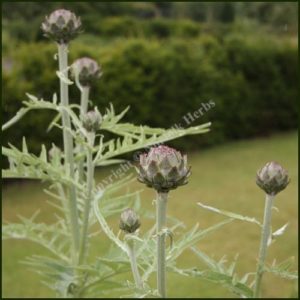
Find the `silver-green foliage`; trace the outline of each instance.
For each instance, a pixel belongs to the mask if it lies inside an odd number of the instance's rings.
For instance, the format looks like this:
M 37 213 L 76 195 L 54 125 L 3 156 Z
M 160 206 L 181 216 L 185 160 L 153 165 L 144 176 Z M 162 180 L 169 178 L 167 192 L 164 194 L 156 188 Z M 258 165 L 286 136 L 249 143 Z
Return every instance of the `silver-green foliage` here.
M 57 151 L 50 159 L 46 148 L 42 144 L 40 155 L 31 154 L 24 136 L 21 150 L 11 145 L 2 148 L 2 152 L 9 162 L 9 168 L 2 171 L 3 178 L 22 178 L 33 179 L 49 183 L 49 187 L 44 192 L 53 198 L 50 204 L 57 208 L 56 222 L 49 224 L 36 222 L 36 214 L 30 219 L 21 217 L 21 223 L 4 223 L 2 231 L 3 238 L 26 239 L 34 242 L 46 248 L 49 252 L 49 256 L 32 256 L 24 262 L 29 265 L 43 277 L 43 282 L 57 293 L 57 297 L 82 297 L 86 296 L 105 297 L 113 286 L 116 295 L 140 297 L 157 296 L 157 291 L 147 283 L 149 277 L 155 270 L 155 241 L 154 236 L 155 226 L 142 236 L 128 235 L 122 240 L 107 223 L 107 218 L 120 213 L 125 207 L 130 207 L 140 210 L 140 191 L 129 191 L 123 192 L 134 178 L 129 174 L 105 187 L 94 185 L 91 192 L 93 209 L 89 215 L 87 247 L 92 237 L 97 237 L 99 244 L 105 235 L 111 240 L 110 250 L 103 256 L 96 257 L 94 261 L 75 265 L 71 257 L 72 245 L 70 214 L 68 203 L 67 191 L 69 187 L 75 186 L 77 197 L 78 224 L 82 227 L 84 206 L 87 199 L 87 183 L 80 179 L 76 167 L 74 176 L 70 175 L 64 165 L 64 153 Z M 63 111 L 68 114 L 73 126 L 68 130 L 75 142 L 74 153 L 74 160 L 76 164 L 83 159 L 88 150 L 92 152 L 94 166 L 102 166 L 124 162 L 120 155 L 148 147 L 155 144 L 162 143 L 187 135 L 206 133 L 209 129 L 210 123 L 184 129 L 173 129 L 151 128 L 147 126 L 138 126 L 128 123 L 119 123 L 129 108 L 117 115 L 111 105 L 102 116 L 103 120 L 100 131 L 96 135 L 96 141 L 93 147 L 88 144 L 87 134 L 79 117 L 79 105 L 62 106 L 58 103 L 56 94 L 50 102 L 27 94 L 29 99 L 23 102 L 24 107 L 20 109 L 12 119 L 2 126 L 3 131 L 20 121 L 30 110 L 56 110 L 58 114 L 49 127 L 55 126 L 62 129 L 58 122 Z M 167 264 L 171 271 L 175 268 L 177 257 L 186 249 L 194 245 L 207 234 L 223 225 L 226 221 L 210 228 L 199 231 L 197 226 L 183 234 L 181 238 L 176 237 L 175 241 L 167 251 Z M 130 271 L 127 242 L 129 238 L 135 241 L 138 267 L 142 275 L 143 289 L 137 289 L 133 283 L 117 279 L 119 275 Z M 165 232 L 173 239 L 173 232 L 183 225 L 178 221 L 170 218 L 171 227 Z M 104 141 L 105 130 L 120 136 L 107 141 Z M 97 222 L 102 230 L 91 232 Z M 144 213 L 145 218 L 150 213 Z
M 254 287 L 255 282 L 254 277 L 257 273 L 255 271 L 247 273 L 240 279 L 235 270 L 236 260 L 230 265 L 228 269 L 225 267 L 223 258 L 218 262 L 201 251 L 193 247 L 192 249 L 196 254 L 199 259 L 207 265 L 208 269 L 199 271 L 194 269 L 190 270 L 186 270 L 184 274 L 191 274 L 194 276 L 203 278 L 210 281 L 220 283 L 234 293 L 244 298 L 255 298 Z M 284 279 L 293 280 L 298 280 L 298 271 L 292 270 L 291 269 L 293 262 L 293 258 L 290 258 L 281 263 L 277 264 L 275 259 L 271 265 L 264 264 L 263 272 L 269 272 Z M 205 209 L 230 218 L 233 220 L 248 222 L 256 224 L 261 228 L 262 224 L 254 218 L 223 210 L 213 207 L 205 205 L 199 202 L 198 205 Z M 268 241 L 268 248 L 277 237 L 283 234 L 288 225 L 288 223 L 272 233 L 272 229 Z M 251 276 L 254 278 L 250 281 Z

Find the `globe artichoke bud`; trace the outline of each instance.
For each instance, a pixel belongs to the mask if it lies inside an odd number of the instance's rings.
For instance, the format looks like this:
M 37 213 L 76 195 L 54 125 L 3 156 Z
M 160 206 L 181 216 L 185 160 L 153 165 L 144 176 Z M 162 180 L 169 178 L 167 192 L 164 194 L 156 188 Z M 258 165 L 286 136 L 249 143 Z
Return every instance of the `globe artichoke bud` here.
M 51 13 L 49 17 L 47 16 L 41 26 L 45 36 L 55 41 L 59 44 L 67 44 L 71 40 L 75 38 L 81 31 L 81 22 L 80 18 L 76 17 L 76 15 L 70 11 L 63 9 L 58 9 Z
M 167 192 L 172 189 L 174 189 L 182 185 L 187 184 L 187 179 L 190 175 L 190 169 L 187 165 L 187 159 L 186 155 L 181 155 L 181 153 L 169 147 L 161 145 L 161 146 L 151 148 L 148 154 L 142 154 L 140 157 L 140 161 L 139 165 L 137 169 L 138 175 L 138 180 L 146 185 L 155 189 L 159 192 Z
M 82 116 L 82 120 L 83 126 L 88 132 L 94 132 L 98 130 L 100 126 L 102 121 L 102 117 L 100 113 L 96 107 L 93 111 L 90 111 L 86 113 L 86 114 Z
M 138 215 L 135 212 L 135 211 L 129 208 L 122 212 L 120 219 L 119 228 L 127 233 L 133 233 L 141 226 Z
M 259 187 L 264 190 L 267 194 L 271 195 L 275 195 L 284 189 L 285 189 L 288 184 L 290 180 L 287 172 L 281 165 L 277 163 L 272 161 L 273 162 L 268 162 L 264 167 L 257 172 L 256 182 Z
M 97 79 L 102 75 L 100 67 L 96 61 L 92 59 L 85 57 L 83 58 L 78 59 L 73 63 L 72 68 L 72 74 L 75 79 L 77 75 L 78 76 L 80 84 L 83 86 L 90 86 L 93 81 Z

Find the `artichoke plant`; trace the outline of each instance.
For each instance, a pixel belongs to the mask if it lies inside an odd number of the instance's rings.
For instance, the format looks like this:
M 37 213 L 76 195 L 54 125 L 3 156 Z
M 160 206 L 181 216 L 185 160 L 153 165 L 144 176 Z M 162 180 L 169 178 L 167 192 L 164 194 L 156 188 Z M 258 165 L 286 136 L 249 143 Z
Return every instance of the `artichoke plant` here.
M 140 155 L 140 163 L 137 169 L 138 175 L 138 180 L 157 191 L 156 208 L 156 223 L 157 245 L 157 281 L 158 293 L 162 298 L 166 298 L 166 263 L 165 242 L 165 238 L 167 222 L 167 203 L 169 191 L 187 183 L 187 180 L 190 175 L 190 167 L 187 166 L 187 156 L 182 154 L 174 149 L 163 145 L 152 147 L 149 152 L 150 153 Z
M 262 279 L 265 268 L 265 264 L 268 246 L 273 237 L 271 222 L 272 210 L 273 204 L 276 194 L 285 189 L 288 184 L 290 180 L 287 172 L 279 163 L 272 161 L 269 162 L 257 172 L 256 182 L 259 187 L 264 190 L 266 194 L 264 216 L 261 235 L 261 239 L 255 280 L 254 287 L 254 298 L 260 298 Z
M 190 175 L 190 167 L 187 166 L 187 157 L 174 149 L 163 145 L 151 148 L 148 154 L 142 154 L 140 157 L 140 163 L 137 169 L 138 173 L 138 180 L 148 186 L 153 188 L 159 192 L 167 192 L 178 187 L 182 185 L 187 184 L 187 179 Z
M 262 189 L 268 194 L 271 195 L 275 195 L 284 189 L 285 189 L 288 184 L 290 180 L 288 174 L 288 172 L 279 164 L 273 161 L 272 162 L 268 162 L 263 168 L 259 170 L 257 174 L 256 181 L 257 185 Z
M 59 44 L 67 44 L 71 40 L 75 38 L 81 31 L 81 22 L 80 18 L 75 15 L 75 14 L 68 10 L 62 9 L 58 9 L 51 13 L 49 17 L 47 16 L 41 26 L 45 36 L 55 41 Z
M 72 74 L 74 78 L 78 75 L 78 77 L 79 81 L 82 86 L 90 86 L 93 81 L 97 79 L 102 75 L 100 67 L 96 61 L 87 57 L 83 57 L 83 58 L 78 59 L 73 63 L 72 68 Z

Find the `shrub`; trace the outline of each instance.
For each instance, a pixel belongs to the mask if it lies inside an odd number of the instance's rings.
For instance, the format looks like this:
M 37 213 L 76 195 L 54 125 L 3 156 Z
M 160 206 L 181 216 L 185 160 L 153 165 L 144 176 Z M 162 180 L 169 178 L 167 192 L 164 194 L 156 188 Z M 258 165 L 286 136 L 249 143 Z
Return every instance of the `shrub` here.
M 101 108 L 111 102 L 121 110 L 130 104 L 131 108 L 127 118 L 137 124 L 145 123 L 151 126 L 170 127 L 175 124 L 189 125 L 186 120 L 192 120 L 189 115 L 200 110 L 204 104 L 212 100 L 215 105 L 192 123 L 194 124 L 212 121 L 212 133 L 199 137 L 187 137 L 172 144 L 182 149 L 189 149 L 222 142 L 229 139 L 244 138 L 259 135 L 265 135 L 277 130 L 285 130 L 297 127 L 297 50 L 286 43 L 277 43 L 272 40 L 258 40 L 254 44 L 252 39 L 234 35 L 218 40 L 210 36 L 204 35 L 197 40 L 173 39 L 166 41 L 136 39 L 118 40 L 104 44 L 100 47 L 74 44 L 70 62 L 81 56 L 89 56 L 102 64 L 103 76 L 94 87 L 93 102 Z M 3 72 L 3 117 L 4 121 L 10 118 L 20 106 L 20 101 L 25 99 L 25 92 L 34 93 L 41 91 L 37 96 L 51 99 L 53 90 L 58 90 L 57 81 L 53 72 L 56 67 L 51 46 L 41 43 L 20 46 L 11 53 L 15 68 L 9 73 Z M 46 124 L 52 116 L 32 113 L 22 121 L 22 130 L 10 129 L 3 134 L 3 143 L 11 142 L 16 145 L 24 131 L 29 138 L 29 144 L 34 149 L 41 142 L 48 144 L 50 140 L 58 144 L 56 130 L 46 133 Z M 79 95 L 75 87 L 71 91 L 71 98 L 73 103 L 79 102 Z
M 165 38 L 169 37 L 172 33 L 173 28 L 172 24 L 173 23 L 169 21 L 161 18 L 157 19 L 155 19 L 150 21 L 146 23 L 146 28 L 145 33 L 146 31 L 146 36 L 154 36 L 160 38 Z
M 140 30 L 141 30 L 140 25 L 141 22 L 138 22 L 138 20 L 133 18 L 127 17 L 119 18 L 121 17 L 112 17 L 104 20 L 99 24 L 99 34 L 102 36 L 113 37 L 117 36 L 128 37 L 133 37 L 138 35 Z

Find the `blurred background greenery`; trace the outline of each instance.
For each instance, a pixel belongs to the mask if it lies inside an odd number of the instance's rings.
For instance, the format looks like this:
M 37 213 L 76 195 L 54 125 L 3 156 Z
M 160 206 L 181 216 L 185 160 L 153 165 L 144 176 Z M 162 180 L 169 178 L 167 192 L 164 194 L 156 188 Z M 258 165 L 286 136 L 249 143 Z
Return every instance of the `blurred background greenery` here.
M 102 65 L 103 76 L 93 87 L 91 99 L 101 112 L 111 101 L 118 112 L 130 105 L 130 110 L 124 120 L 134 123 L 168 128 L 176 124 L 184 126 L 201 124 L 208 121 L 212 121 L 212 131 L 206 135 L 188 137 L 169 143 L 181 150 L 193 152 L 190 162 L 194 171 L 190 184 L 173 195 L 175 205 L 170 207 L 172 213 L 190 226 L 198 221 L 204 226 L 212 223 L 218 218 L 194 207 L 197 201 L 202 200 L 225 209 L 262 217 L 262 193 L 256 188 L 253 180 L 256 170 L 270 159 L 279 160 L 291 173 L 292 183 L 278 200 L 280 211 L 274 221 L 277 226 L 288 220 L 292 223 L 287 233 L 271 252 L 271 256 L 282 258 L 297 254 L 297 134 L 293 131 L 297 128 L 298 64 L 298 2 L 68 2 L 3 2 L 2 7 L 2 116 L 3 123 L 11 118 L 21 106 L 26 92 L 50 100 L 54 91 L 58 93 L 57 63 L 54 59 L 56 46 L 42 36 L 40 25 L 45 16 L 58 8 L 70 9 L 81 16 L 84 33 L 70 44 L 70 63 L 82 56 L 89 56 Z M 24 297 L 51 296 L 49 290 L 40 286 L 35 277 L 16 261 L 41 250 L 31 244 L 12 241 L 3 243 L 3 296 L 8 297 Z M 259 239 L 257 230 L 248 226 L 233 224 L 227 232 L 232 240 L 221 231 L 206 243 L 201 243 L 201 248 L 219 257 L 227 251 L 231 259 L 237 251 L 241 253 L 240 272 L 252 271 L 255 264 Z M 11 143 L 19 147 L 22 136 L 26 136 L 30 151 L 38 153 L 42 142 L 48 147 L 53 143 L 62 145 L 60 130 L 46 131 L 49 122 L 55 116 L 45 112 L 32 112 L 16 125 L 2 133 L 2 144 Z M 45 196 L 40 185 L 30 183 L 6 185 L 3 191 L 3 219 L 16 220 L 17 212 L 28 216 L 38 207 L 45 208 L 43 219 L 50 222 L 52 212 L 45 203 Z M 231 296 L 224 289 L 204 282 L 173 277 L 169 287 L 177 290 L 169 295 L 185 297 L 190 296 L 198 297 Z M 291 283 L 268 277 L 269 287 L 265 286 L 265 295 L 271 297 L 297 297 L 297 290 Z M 198 118 L 187 124 L 188 113 L 193 113 L 212 100 L 215 105 Z M 71 102 L 79 104 L 79 95 L 76 87 L 70 87 Z M 182 257 L 182 263 L 188 265 L 199 264 L 190 254 Z M 152 191 L 145 191 L 144 196 L 151 203 Z M 237 142 L 233 140 L 249 138 L 254 141 Z M 231 143 L 208 149 L 203 149 L 225 142 Z M 182 201 L 187 193 L 192 202 Z M 99 178 L 105 175 L 107 171 L 98 174 Z M 94 248 L 105 249 L 105 244 Z
M 55 72 L 58 63 L 53 59 L 57 47 L 43 37 L 40 28 L 44 16 L 56 8 L 69 8 L 82 17 L 84 33 L 71 44 L 70 63 L 80 56 L 89 56 L 97 60 L 103 67 L 103 76 L 95 85 L 91 95 L 92 102 L 103 111 L 110 101 L 119 111 L 131 105 L 126 121 L 168 128 L 177 123 L 187 126 L 183 119 L 185 115 L 201 108 L 201 104 L 214 100 L 215 106 L 190 125 L 195 125 L 209 120 L 213 122 L 211 133 L 198 138 L 192 137 L 175 141 L 173 145 L 185 150 L 211 145 L 234 139 L 268 135 L 275 131 L 297 128 L 297 84 L 298 80 L 297 41 L 297 2 L 256 2 L 252 3 L 232 2 L 173 2 L 134 2 L 130 3 L 98 2 L 91 3 L 35 2 L 7 2 L 2 5 L 3 77 L 3 122 L 12 117 L 26 97 L 26 92 L 51 100 L 53 92 L 58 90 L 58 82 Z M 45 129 L 53 116 L 49 112 L 37 114 L 33 112 L 22 121 L 22 126 L 16 126 L 3 133 L 3 143 L 11 142 L 19 146 L 23 134 L 27 136 L 30 147 L 34 152 L 39 151 L 41 142 L 49 146 L 52 141 L 61 145 L 60 132 L 55 130 L 45 134 Z M 75 87 L 71 89 L 72 102 L 79 103 L 78 91 Z

